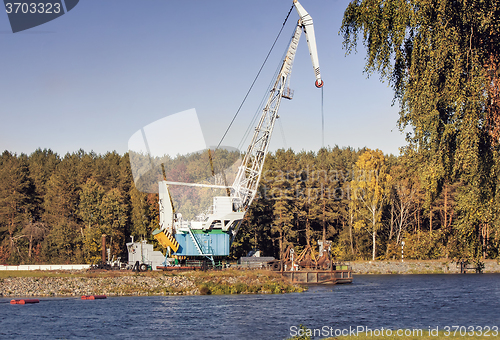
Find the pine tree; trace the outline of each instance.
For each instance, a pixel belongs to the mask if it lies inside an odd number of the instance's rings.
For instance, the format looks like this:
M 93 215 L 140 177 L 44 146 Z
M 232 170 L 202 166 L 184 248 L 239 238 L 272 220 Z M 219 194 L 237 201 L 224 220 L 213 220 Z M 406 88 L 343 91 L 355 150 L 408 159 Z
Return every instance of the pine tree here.
M 21 232 L 24 226 L 31 221 L 32 211 L 32 206 L 29 199 L 33 196 L 33 186 L 29 178 L 28 166 L 26 157 L 22 154 L 19 158 L 6 151 L 0 157 L 0 239 L 10 255 L 9 262 L 22 262 L 24 257 L 22 246 L 18 244 L 22 241 L 22 236 Z
M 49 149 L 36 149 L 28 158 L 29 172 L 29 176 L 34 186 L 34 194 L 32 199 L 33 209 L 33 220 L 40 222 L 44 213 L 44 199 L 46 192 L 46 184 L 50 177 L 55 171 L 60 159 L 58 155 Z

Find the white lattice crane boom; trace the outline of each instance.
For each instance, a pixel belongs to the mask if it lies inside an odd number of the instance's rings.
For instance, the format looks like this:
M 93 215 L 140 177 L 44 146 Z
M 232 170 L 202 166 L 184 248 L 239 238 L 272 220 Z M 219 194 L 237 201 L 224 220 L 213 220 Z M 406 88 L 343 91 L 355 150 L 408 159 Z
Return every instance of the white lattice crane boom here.
M 213 197 L 213 205 L 208 213 L 200 214 L 196 221 L 183 221 L 181 217 L 173 212 L 168 185 L 181 185 L 217 188 L 228 188 L 227 186 L 209 185 L 198 183 L 184 183 L 164 181 L 159 182 L 160 210 L 160 228 L 152 232 L 156 239 L 163 245 L 172 249 L 176 255 L 199 256 L 206 256 L 213 260 L 213 256 L 229 255 L 229 248 L 235 237 L 246 213 L 256 195 L 274 126 L 278 115 L 278 111 L 282 98 L 291 99 L 291 93 L 287 86 L 287 80 L 290 74 L 302 30 L 306 35 L 310 54 L 316 79 L 315 84 L 318 88 L 323 86 L 319 66 L 313 23 L 312 19 L 298 1 L 294 0 L 294 5 L 300 17 L 280 70 L 270 93 L 252 137 L 251 142 L 246 152 L 230 190 L 230 196 Z
M 294 5 L 300 17 L 280 71 L 268 98 L 250 144 L 248 148 L 232 187 L 232 196 L 240 200 L 240 208 L 246 211 L 255 197 L 262 172 L 263 165 L 267 154 L 270 140 L 277 117 L 278 110 L 286 89 L 287 79 L 290 75 L 297 48 L 302 31 L 306 34 L 310 54 L 316 79 L 315 85 L 318 87 L 323 87 L 320 71 L 313 24 L 312 18 L 305 10 L 297 0 L 294 0 Z

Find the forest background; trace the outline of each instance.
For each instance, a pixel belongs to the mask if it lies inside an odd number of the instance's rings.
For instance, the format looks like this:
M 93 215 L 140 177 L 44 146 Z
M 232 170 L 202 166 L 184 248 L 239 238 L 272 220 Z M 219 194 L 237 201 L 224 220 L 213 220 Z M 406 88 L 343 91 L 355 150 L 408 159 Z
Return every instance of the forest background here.
M 494 223 L 488 224 L 480 220 L 468 221 L 467 187 L 460 182 L 445 183 L 439 195 L 432 199 L 420 180 L 421 175 L 415 167 L 409 165 L 406 157 L 387 156 L 378 150 L 343 148 L 335 147 L 312 152 L 297 152 L 281 149 L 268 155 L 257 196 L 247 214 L 231 251 L 232 258 L 243 256 L 252 249 L 260 249 L 264 255 L 279 257 L 280 252 L 291 243 L 297 251 L 309 245 L 318 251 L 318 240 L 332 240 L 332 255 L 340 260 L 400 258 L 401 242 L 405 240 L 405 259 L 422 259 L 473 257 L 497 258 L 500 244 L 498 229 Z M 143 238 L 157 245 L 151 234 L 159 225 L 158 194 L 138 192 L 133 181 L 128 154 L 120 155 L 113 153 L 102 155 L 81 151 L 61 157 L 49 150 L 38 149 L 30 155 L 14 155 L 6 151 L 0 156 L 0 263 L 17 264 L 40 263 L 91 263 L 100 260 L 101 234 L 107 234 L 113 255 L 127 259 L 125 243 L 133 236 L 136 240 Z M 186 174 L 199 161 L 197 156 L 190 162 L 188 157 L 180 163 L 180 172 Z

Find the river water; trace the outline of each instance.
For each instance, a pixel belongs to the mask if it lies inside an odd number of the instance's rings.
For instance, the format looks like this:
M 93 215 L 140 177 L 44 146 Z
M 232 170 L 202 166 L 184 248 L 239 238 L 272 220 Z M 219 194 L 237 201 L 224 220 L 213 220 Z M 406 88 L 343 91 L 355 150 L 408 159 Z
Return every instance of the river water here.
M 86 301 L 75 299 L 40 298 L 40 303 L 31 305 L 9 305 L 10 299 L 0 299 L 0 339 L 20 338 L 79 339 L 130 339 L 134 338 L 157 339 L 284 339 L 297 333 L 296 325 L 302 324 L 318 332 L 319 337 L 337 332 L 357 329 L 362 332 L 368 328 L 373 330 L 422 329 L 426 332 L 438 328 L 442 331 L 446 326 L 479 327 L 500 327 L 500 274 L 467 274 L 463 275 L 355 275 L 353 284 L 330 286 L 313 286 L 305 293 L 270 295 L 186 296 L 146 297 L 115 297 L 102 300 Z M 493 330 L 488 334 L 494 335 Z

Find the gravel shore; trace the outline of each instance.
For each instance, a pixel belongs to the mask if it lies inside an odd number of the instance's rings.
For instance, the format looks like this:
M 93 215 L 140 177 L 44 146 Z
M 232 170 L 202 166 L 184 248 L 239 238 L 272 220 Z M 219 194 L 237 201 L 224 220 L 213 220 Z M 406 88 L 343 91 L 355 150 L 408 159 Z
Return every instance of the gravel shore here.
M 212 294 L 269 293 L 298 292 L 303 290 L 298 286 L 288 284 L 279 274 L 268 275 L 266 271 L 247 271 L 235 270 L 230 273 L 226 272 L 201 274 L 175 275 L 164 275 L 152 273 L 145 275 L 123 274 L 100 277 L 76 272 L 66 276 L 36 276 L 25 275 L 17 277 L 14 273 L 9 277 L 0 278 L 0 297 L 56 297 L 89 295 L 126 296 L 155 295 L 189 295 Z M 407 260 L 403 261 L 354 261 L 350 263 L 354 274 L 449 274 L 460 273 L 460 266 L 455 262 L 443 260 L 430 260 L 426 261 Z M 486 260 L 483 273 L 500 273 L 500 263 L 495 260 Z
M 93 295 L 122 296 L 165 295 L 195 295 L 218 294 L 247 294 L 252 293 L 275 294 L 305 291 L 304 287 L 290 283 L 278 273 L 264 270 L 236 270 L 232 269 L 221 271 L 196 271 L 177 273 L 149 272 L 137 274 L 130 272 L 112 272 L 63 271 L 45 272 L 41 271 L 23 272 L 4 272 L 0 279 L 0 297 L 55 297 Z
M 181 276 L 159 276 L 155 277 L 127 276 L 118 276 L 120 277 L 102 278 L 76 277 L 16 277 L 0 279 L 0 297 L 27 297 L 36 296 L 43 297 L 97 295 L 119 296 L 124 295 L 172 295 L 183 294 L 188 295 L 199 294 L 199 290 L 191 279 Z
M 429 260 L 425 261 L 421 260 L 405 260 L 404 262 L 398 261 L 386 261 L 356 261 L 350 262 L 354 274 L 447 274 L 460 273 L 460 265 L 449 260 Z M 500 264 L 495 260 L 485 260 L 484 262 L 485 266 L 483 272 L 486 273 L 500 273 Z M 473 271 L 469 271 L 469 273 L 473 273 Z

